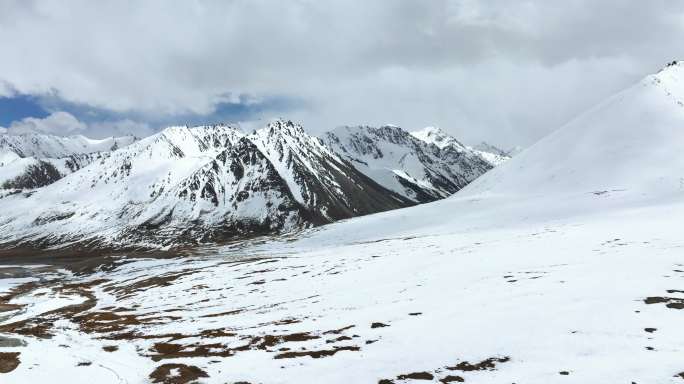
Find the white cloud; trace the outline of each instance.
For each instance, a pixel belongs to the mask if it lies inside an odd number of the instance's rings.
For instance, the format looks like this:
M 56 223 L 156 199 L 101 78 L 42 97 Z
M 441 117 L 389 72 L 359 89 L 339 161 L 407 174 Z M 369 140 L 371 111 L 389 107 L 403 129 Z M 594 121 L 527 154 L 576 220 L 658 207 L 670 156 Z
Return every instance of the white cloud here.
M 155 133 L 154 129 L 146 123 L 137 122 L 129 119 L 123 119 L 125 120 L 99 122 L 90 124 L 89 128 L 89 132 L 92 132 L 93 136 L 101 137 L 106 136 L 113 136 L 115 137 L 129 135 L 134 135 L 140 137 L 145 137 Z
M 139 137 L 147 137 L 155 132 L 148 124 L 138 122 L 128 119 L 112 121 L 104 121 L 87 124 L 79 120 L 68 112 L 57 111 L 44 118 L 26 118 L 11 123 L 9 128 L 0 127 L 0 133 L 5 133 L 17 135 L 27 133 L 39 133 L 61 135 L 82 134 L 89 137 L 98 138 L 112 136 L 121 136 L 133 134 Z
M 8 129 L 8 133 L 12 134 L 35 133 L 58 134 L 72 134 L 83 131 L 88 127 L 83 123 L 67 112 L 59 111 L 51 114 L 44 118 L 35 118 L 31 117 L 12 122 Z
M 1 47 L 0 82 L 23 94 L 54 93 L 65 100 L 123 112 L 132 111 L 155 115 L 206 114 L 226 95 L 287 96 L 303 100 L 308 107 L 295 115 L 308 127 L 321 130 L 352 121 L 373 123 L 390 121 L 412 128 L 433 124 L 459 133 L 476 131 L 481 137 L 508 141 L 504 146 L 535 139 L 604 97 L 679 56 L 684 58 L 683 2 L 656 0 L 645 2 L 615 0 L 555 2 L 540 0 L 513 2 L 506 0 L 391 0 L 201 1 L 173 2 L 150 0 L 131 7 L 124 2 L 109 2 L 44 0 L 39 2 L 0 2 Z

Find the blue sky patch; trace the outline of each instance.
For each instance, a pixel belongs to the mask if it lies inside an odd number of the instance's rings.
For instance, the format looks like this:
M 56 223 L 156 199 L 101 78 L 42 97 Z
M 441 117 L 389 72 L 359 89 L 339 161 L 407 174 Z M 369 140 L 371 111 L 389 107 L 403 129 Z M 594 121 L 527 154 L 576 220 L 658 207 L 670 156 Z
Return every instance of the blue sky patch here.
M 49 115 L 49 112 L 42 106 L 39 98 L 29 95 L 16 95 L 9 97 L 0 97 L 0 126 L 7 127 L 14 121 L 29 117 L 43 118 Z
M 234 102 L 221 102 L 216 105 L 213 112 L 209 114 L 201 114 L 189 113 L 170 115 L 159 115 L 151 112 L 133 111 L 120 112 L 85 104 L 69 102 L 54 94 L 38 96 L 17 94 L 11 97 L 0 98 L 0 126 L 9 127 L 13 121 L 17 121 L 27 117 L 44 118 L 53 112 L 62 111 L 69 113 L 90 126 L 96 123 L 128 120 L 149 125 L 155 131 L 171 125 L 195 125 L 264 120 L 287 114 L 294 110 L 304 108 L 306 104 L 302 100 L 290 97 L 280 96 L 272 96 L 256 101 L 247 97 L 240 97 Z M 98 132 L 83 132 L 93 137 L 99 136 Z

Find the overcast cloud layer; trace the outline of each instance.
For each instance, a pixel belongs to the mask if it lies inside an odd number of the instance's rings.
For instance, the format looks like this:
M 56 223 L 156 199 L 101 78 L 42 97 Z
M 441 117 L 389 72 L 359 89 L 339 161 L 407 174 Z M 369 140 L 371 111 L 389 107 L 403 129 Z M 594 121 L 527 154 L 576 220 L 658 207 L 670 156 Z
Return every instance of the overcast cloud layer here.
M 11 124 L 26 130 L 33 126 L 52 133 L 101 135 L 128 131 L 143 136 L 166 124 L 220 119 L 251 120 L 250 126 L 277 116 L 299 120 L 313 133 L 348 124 L 397 124 L 412 130 L 429 125 L 439 126 L 467 142 L 486 140 L 502 146 L 531 143 L 594 104 L 663 66 L 668 61 L 684 57 L 684 1 L 569 0 L 487 1 L 414 0 L 168 1 L 50 1 L 5 0 L 0 3 L 0 96 L 32 95 L 43 101 L 51 116 L 21 118 Z

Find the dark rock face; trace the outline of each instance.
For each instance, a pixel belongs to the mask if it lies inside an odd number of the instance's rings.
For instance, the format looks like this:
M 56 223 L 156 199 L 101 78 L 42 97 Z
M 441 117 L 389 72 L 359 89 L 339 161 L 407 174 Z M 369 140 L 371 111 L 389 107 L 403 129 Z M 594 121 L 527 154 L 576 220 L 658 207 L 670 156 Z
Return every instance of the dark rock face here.
M 103 148 L 104 152 L 97 149 L 104 144 L 97 142 L 91 142 L 82 137 L 63 137 L 33 133 L 20 135 L 0 135 L 0 151 L 11 153 L 28 162 L 34 164 L 27 165 L 24 172 L 13 179 L 2 183 L 0 188 L 33 189 L 46 186 L 92 163 L 108 156 L 110 148 Z M 126 145 L 134 140 L 134 138 L 112 138 L 112 148 L 117 149 L 122 145 Z M 2 167 L 10 163 L 0 165 L 0 173 Z
M 1 187 L 4 189 L 32 189 L 42 187 L 50 184 L 60 179 L 62 176 L 53 164 L 43 161 L 38 161 L 37 164 L 33 164 L 29 165 L 24 173 L 11 180 L 6 181 Z
M 76 154 L 70 155 L 65 158 L 65 164 L 68 169 L 71 173 L 75 172 L 93 162 L 100 160 L 105 157 L 109 156 L 109 152 L 94 152 L 96 153 L 82 154 Z
M 217 242 L 278 232 L 288 229 L 309 227 L 328 223 L 341 219 L 414 205 L 413 202 L 380 186 L 346 162 L 322 147 L 318 139 L 308 136 L 297 126 L 290 122 L 277 122 L 268 127 L 267 140 L 246 136 L 234 142 L 221 140 L 216 148 L 224 148 L 215 158 L 196 171 L 167 193 L 173 196 L 173 201 L 184 201 L 193 212 L 209 210 L 189 225 L 176 206 L 167 208 L 162 215 L 156 216 L 138 227 L 127 230 L 121 241 L 133 238 L 140 242 L 154 242 L 167 244 L 169 238 L 182 243 Z M 268 214 L 255 216 L 251 211 L 255 201 L 260 201 L 259 210 Z M 292 179 L 289 184 L 282 173 L 287 173 Z M 217 222 L 215 212 L 223 212 Z
M 414 202 L 386 189 L 359 171 L 350 163 L 331 150 L 320 139 L 307 135 L 300 126 L 289 122 L 279 121 L 271 125 L 267 140 L 270 145 L 267 151 L 272 149 L 271 158 L 276 158 L 289 169 L 298 187 L 294 187 L 301 195 L 300 203 L 315 214 L 320 215 L 323 222 L 327 222 L 414 205 Z
M 11 180 L 5 182 L 0 185 L 0 189 L 21 189 L 19 190 L 40 188 L 55 182 L 68 174 L 75 172 L 95 161 L 99 160 L 108 156 L 108 153 L 101 153 L 100 152 L 87 154 L 74 154 L 61 159 L 44 159 L 36 160 L 35 164 L 28 165 L 24 173 Z M 64 165 L 64 173 L 60 172 L 54 164 L 62 161 Z

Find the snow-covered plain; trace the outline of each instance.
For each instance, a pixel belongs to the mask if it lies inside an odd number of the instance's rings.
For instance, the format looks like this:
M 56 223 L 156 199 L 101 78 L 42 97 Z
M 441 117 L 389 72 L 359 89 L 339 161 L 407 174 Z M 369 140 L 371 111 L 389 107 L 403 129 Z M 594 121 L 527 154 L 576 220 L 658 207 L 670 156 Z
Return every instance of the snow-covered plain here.
M 279 239 L 197 251 L 193 256 L 165 259 L 116 258 L 93 271 L 70 275 L 47 270 L 41 284 L 18 286 L 3 300 L 5 305 L 36 303 L 44 297 L 86 297 L 86 301 L 19 322 L 9 317 L 0 326 L 0 335 L 26 346 L 0 347 L 0 353 L 19 353 L 20 365 L 0 377 L 3 383 L 37 383 L 41 382 L 98 383 L 197 382 L 210 383 L 392 383 L 415 382 L 518 383 L 684 383 L 684 270 L 682 226 L 684 219 L 684 107 L 684 65 L 673 65 L 606 101 L 447 199 L 429 204 L 339 222 L 304 233 L 295 239 Z

